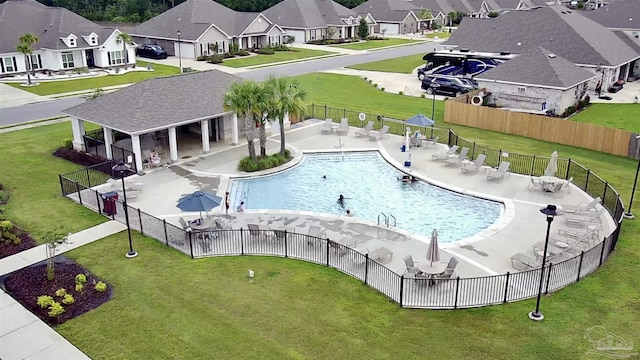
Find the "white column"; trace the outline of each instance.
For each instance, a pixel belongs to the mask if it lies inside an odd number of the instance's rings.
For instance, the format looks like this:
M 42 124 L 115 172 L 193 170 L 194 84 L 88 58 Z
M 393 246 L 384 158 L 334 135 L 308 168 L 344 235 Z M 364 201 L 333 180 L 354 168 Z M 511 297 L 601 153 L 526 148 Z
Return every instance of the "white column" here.
M 237 145 L 238 143 L 238 120 L 237 115 L 238 114 L 234 113 L 231 115 L 231 119 L 232 125 L 231 127 L 232 131 L 232 145 Z
M 203 153 L 209 153 L 210 149 L 209 128 L 209 120 L 202 120 L 201 123 L 201 129 L 202 141 Z
M 174 162 L 178 160 L 177 139 L 176 129 L 177 128 L 173 127 L 168 129 L 169 139 L 170 154 L 170 158 L 171 162 Z
M 140 139 L 139 135 L 133 135 L 131 136 L 132 144 L 132 150 L 135 156 L 135 163 L 138 173 L 142 173 L 143 171 L 143 159 L 141 149 Z
M 103 132 L 104 136 L 105 146 L 106 155 L 107 159 L 113 159 L 112 149 L 111 145 L 113 144 L 113 133 L 112 129 L 104 127 L 103 128 Z
M 85 151 L 85 145 L 83 137 L 85 133 L 84 124 L 83 120 L 73 117 L 71 119 L 73 139 L 73 148 L 78 151 Z

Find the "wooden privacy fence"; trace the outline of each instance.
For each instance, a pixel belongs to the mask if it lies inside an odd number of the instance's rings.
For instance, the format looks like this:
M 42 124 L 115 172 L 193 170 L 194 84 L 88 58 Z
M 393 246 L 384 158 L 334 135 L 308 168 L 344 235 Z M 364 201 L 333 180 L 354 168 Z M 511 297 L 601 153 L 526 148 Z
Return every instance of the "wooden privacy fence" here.
M 634 134 L 630 132 L 598 125 L 578 122 L 532 114 L 509 111 L 485 106 L 477 106 L 466 103 L 467 95 L 462 96 L 445 102 L 445 112 L 444 116 L 445 122 L 510 134 L 589 149 L 626 157 L 636 157 L 638 144 Z

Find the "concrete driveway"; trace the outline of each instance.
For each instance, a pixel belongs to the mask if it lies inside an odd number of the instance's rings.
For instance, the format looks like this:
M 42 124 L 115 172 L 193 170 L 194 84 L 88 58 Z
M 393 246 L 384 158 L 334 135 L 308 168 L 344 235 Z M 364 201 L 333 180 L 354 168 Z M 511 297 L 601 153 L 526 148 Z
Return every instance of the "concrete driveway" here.
M 18 88 L 13 87 L 3 83 L 0 83 L 0 108 L 12 107 L 32 103 L 44 101 L 49 100 L 49 97 L 40 96 Z

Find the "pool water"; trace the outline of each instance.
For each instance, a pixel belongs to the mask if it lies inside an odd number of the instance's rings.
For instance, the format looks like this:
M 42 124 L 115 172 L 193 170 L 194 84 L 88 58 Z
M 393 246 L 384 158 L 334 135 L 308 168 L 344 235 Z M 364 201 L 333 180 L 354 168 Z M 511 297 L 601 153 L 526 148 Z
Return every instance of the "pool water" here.
M 392 214 L 397 220 L 396 227 L 429 237 L 434 228 L 438 230 L 439 242 L 452 242 L 476 234 L 489 226 L 500 216 L 503 204 L 496 202 L 464 195 L 441 188 L 422 181 L 408 184 L 397 179 L 404 174 L 384 160 L 378 151 L 361 152 L 305 154 L 300 164 L 288 170 L 267 176 L 245 179 L 234 179 L 231 193 L 234 208 L 243 200 L 247 209 L 275 209 L 309 211 L 340 215 L 345 215 L 346 209 L 350 209 L 354 217 L 370 221 L 377 222 L 379 213 Z M 337 203 L 340 194 L 345 196 L 344 208 Z

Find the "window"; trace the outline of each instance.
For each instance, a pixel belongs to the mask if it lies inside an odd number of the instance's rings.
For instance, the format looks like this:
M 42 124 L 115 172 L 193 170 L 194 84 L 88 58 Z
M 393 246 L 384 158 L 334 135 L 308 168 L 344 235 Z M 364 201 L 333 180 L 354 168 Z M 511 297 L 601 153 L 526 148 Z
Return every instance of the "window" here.
M 69 47 L 75 47 L 76 45 L 76 39 L 72 38 L 70 38 L 68 39 L 69 45 Z
M 62 54 L 62 64 L 64 69 L 68 69 L 73 68 L 75 67 L 73 54 L 70 52 L 65 52 L 63 53 Z
M 108 52 L 109 64 L 112 65 L 117 65 L 124 64 L 125 60 L 124 51 L 120 50 L 118 51 L 112 51 Z
M 90 40 L 90 44 L 93 45 L 97 45 L 97 37 L 91 37 Z
M 517 90 L 518 92 L 522 92 L 522 93 L 526 92 L 527 88 L 525 87 L 518 87 Z
M 15 57 L 8 57 L 4 58 L 0 58 L 0 62 L 2 72 L 16 72 L 17 70 L 16 65 L 16 61 Z
M 314 29 L 315 30 L 311 30 L 310 33 L 311 40 L 315 40 L 316 38 L 316 30 Z
M 270 36 L 270 43 L 273 47 L 274 46 L 279 44 L 279 36 L 275 35 L 277 36 Z
M 31 69 L 33 70 L 37 70 L 42 68 L 42 66 L 40 54 L 32 54 L 31 57 L 30 61 L 31 63 Z

